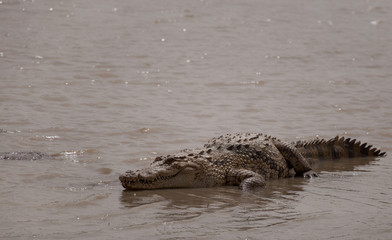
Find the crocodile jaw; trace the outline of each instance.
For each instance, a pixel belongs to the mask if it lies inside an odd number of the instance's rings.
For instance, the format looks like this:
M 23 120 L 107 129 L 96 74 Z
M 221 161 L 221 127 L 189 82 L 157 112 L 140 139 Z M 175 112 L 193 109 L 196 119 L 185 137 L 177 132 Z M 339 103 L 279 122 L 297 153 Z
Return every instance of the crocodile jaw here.
M 193 166 L 189 166 L 172 168 L 166 168 L 163 166 L 154 166 L 147 168 L 135 171 L 130 170 L 119 176 L 122 186 L 128 190 L 134 190 L 168 188 L 197 187 L 198 183 L 197 179 L 197 170 Z

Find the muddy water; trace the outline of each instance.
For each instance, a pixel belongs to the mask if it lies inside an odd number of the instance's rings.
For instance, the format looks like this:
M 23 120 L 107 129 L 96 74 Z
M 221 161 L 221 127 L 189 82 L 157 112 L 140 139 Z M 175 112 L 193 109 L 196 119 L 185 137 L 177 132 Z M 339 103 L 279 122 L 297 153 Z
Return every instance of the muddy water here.
M 233 187 L 125 192 L 118 181 L 118 175 L 126 170 L 146 167 L 155 156 L 188 147 L 198 147 L 210 138 L 229 132 L 263 132 L 288 140 L 313 136 L 332 137 L 336 134 L 355 137 L 381 147 L 389 153 L 392 149 L 392 95 L 392 33 L 390 28 L 392 5 L 391 1 L 269 1 L 112 1 L 1 0 L 0 8 L 0 152 L 39 150 L 56 156 L 38 161 L 0 161 L 0 239 L 172 239 L 186 238 L 205 239 L 333 239 L 388 239 L 392 238 L 391 157 L 369 161 L 328 163 L 320 166 L 321 178 L 311 180 L 289 179 L 269 182 L 266 189 L 256 192 L 242 192 Z

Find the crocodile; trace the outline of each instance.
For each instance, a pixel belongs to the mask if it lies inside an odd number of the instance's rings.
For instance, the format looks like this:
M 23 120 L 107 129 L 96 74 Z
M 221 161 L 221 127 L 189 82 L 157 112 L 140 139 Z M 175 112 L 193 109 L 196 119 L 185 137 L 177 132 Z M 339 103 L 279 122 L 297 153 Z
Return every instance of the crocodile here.
M 241 134 L 228 134 L 209 140 L 203 147 L 194 149 L 185 149 L 173 154 L 156 157 L 149 167 L 135 171 L 128 170 L 118 178 L 126 190 L 144 190 L 166 188 L 202 188 L 232 185 L 244 190 L 249 190 L 266 187 L 266 180 L 299 176 L 310 178 L 319 176 L 312 169 L 311 163 L 317 160 L 368 157 L 374 158 L 386 156 L 386 153 L 372 146 L 354 139 L 337 136 L 328 140 L 323 139 L 305 140 L 289 143 L 267 135 L 252 133 L 245 133 Z
M 36 160 L 40 160 L 45 158 L 49 158 L 52 156 L 45 153 L 37 151 L 30 151 L 24 152 L 20 151 L 16 151 L 14 152 L 0 152 L 0 160 L 32 160 L 32 161 Z

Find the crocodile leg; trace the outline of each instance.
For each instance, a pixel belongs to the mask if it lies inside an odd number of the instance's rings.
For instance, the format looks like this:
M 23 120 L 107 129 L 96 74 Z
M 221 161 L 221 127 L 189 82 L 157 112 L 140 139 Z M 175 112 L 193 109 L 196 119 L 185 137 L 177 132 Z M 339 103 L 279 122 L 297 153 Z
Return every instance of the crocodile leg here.
M 241 190 L 251 190 L 257 188 L 264 188 L 266 184 L 264 177 L 257 173 L 250 170 L 242 169 L 233 169 L 228 172 L 226 179 L 226 184 L 229 185 L 238 185 Z
M 289 143 L 284 142 L 280 141 L 274 141 L 274 144 L 276 147 L 281 153 L 285 159 L 287 161 L 290 163 L 296 172 L 296 174 L 303 174 L 304 177 L 312 178 L 313 177 L 318 177 L 317 173 L 313 172 L 310 165 L 307 161 L 298 150 L 295 146 Z

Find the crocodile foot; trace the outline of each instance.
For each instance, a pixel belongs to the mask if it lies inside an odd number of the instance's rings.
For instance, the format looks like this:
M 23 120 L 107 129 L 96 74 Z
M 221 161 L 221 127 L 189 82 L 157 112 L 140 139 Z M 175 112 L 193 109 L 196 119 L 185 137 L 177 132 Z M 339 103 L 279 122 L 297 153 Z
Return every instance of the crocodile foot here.
M 319 175 L 315 172 L 311 170 L 309 171 L 308 171 L 304 173 L 303 174 L 304 178 L 308 178 L 319 177 Z

